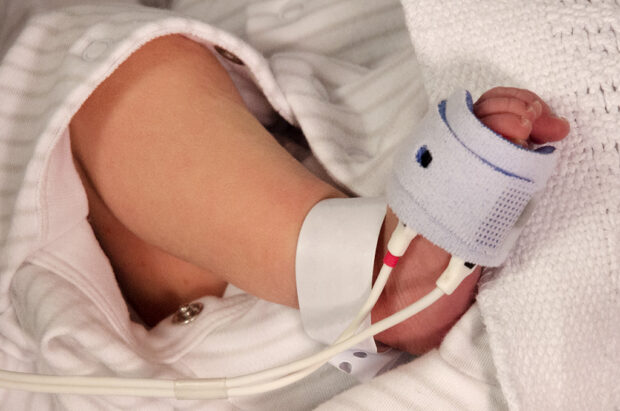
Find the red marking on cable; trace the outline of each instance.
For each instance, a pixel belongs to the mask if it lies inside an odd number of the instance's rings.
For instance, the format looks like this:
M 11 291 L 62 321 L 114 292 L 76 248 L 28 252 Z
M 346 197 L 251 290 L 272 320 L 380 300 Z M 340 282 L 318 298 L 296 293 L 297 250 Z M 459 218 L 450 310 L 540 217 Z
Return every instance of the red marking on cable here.
M 393 268 L 397 263 L 400 257 L 392 255 L 388 250 L 385 256 L 384 255 L 383 263 L 388 266 Z

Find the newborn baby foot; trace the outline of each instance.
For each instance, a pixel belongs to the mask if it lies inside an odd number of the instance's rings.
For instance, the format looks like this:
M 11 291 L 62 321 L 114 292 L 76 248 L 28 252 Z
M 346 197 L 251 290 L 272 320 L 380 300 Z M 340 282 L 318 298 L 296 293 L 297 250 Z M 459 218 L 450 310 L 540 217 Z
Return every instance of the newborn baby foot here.
M 503 87 L 498 87 L 485 92 L 474 105 L 474 112 L 481 122 L 494 131 L 509 140 L 524 147 L 528 147 L 530 143 L 543 144 L 561 140 L 568 134 L 569 124 L 567 120 L 554 115 L 546 103 L 531 91 L 522 89 Z
M 542 144 L 561 140 L 568 134 L 569 128 L 568 120 L 553 115 L 548 105 L 533 92 L 516 88 L 498 87 L 485 92 L 473 106 L 475 116 L 489 128 L 515 144 L 528 147 L 532 144 Z M 434 287 L 434 282 L 447 265 L 450 258 L 450 254 L 419 235 L 411 244 L 405 254 L 399 261 L 381 297 L 372 311 L 372 322 L 374 323 L 407 306 L 427 293 Z M 375 341 L 416 354 L 420 354 L 438 346 L 445 334 L 473 302 L 476 284 L 480 274 L 478 267 L 457 289 L 453 294 L 446 296 L 419 314 L 398 325 L 375 336 Z M 385 232 L 391 232 L 399 219 L 389 210 L 385 223 L 386 227 Z M 381 257 L 385 254 L 387 238 L 380 240 L 377 260 L 381 262 Z

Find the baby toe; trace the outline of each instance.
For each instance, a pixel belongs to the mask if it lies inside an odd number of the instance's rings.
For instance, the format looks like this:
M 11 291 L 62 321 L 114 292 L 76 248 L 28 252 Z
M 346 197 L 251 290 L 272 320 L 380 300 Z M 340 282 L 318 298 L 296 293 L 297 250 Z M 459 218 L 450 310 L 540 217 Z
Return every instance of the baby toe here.
M 567 136 L 570 130 L 570 125 L 568 120 L 550 115 L 543 115 L 533 123 L 532 131 L 530 137 L 531 141 L 537 144 L 544 144 L 549 142 L 553 142 L 561 140 Z
M 522 146 L 527 147 L 527 141 L 532 129 L 532 123 L 528 118 L 510 113 L 500 113 L 498 114 L 492 114 L 480 118 L 480 121 L 492 130 L 514 143 Z

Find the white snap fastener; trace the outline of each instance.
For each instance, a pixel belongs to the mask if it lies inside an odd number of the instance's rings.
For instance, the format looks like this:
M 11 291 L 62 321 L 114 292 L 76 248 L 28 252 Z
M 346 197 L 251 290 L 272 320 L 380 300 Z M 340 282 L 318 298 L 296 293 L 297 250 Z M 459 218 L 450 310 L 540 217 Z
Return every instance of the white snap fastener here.
M 236 56 L 236 55 L 225 49 L 217 45 L 214 46 L 215 51 L 219 54 L 224 58 L 235 64 L 242 65 L 244 65 L 243 61 Z
M 203 309 L 203 304 L 199 302 L 195 302 L 188 304 L 182 305 L 172 317 L 172 322 L 175 324 L 186 324 L 194 320 L 200 313 Z

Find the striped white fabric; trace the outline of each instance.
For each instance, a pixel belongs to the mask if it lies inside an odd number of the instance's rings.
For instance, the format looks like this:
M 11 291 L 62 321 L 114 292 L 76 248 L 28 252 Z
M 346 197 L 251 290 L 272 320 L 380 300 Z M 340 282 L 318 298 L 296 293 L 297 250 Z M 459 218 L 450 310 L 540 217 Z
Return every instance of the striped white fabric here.
M 183 33 L 210 48 L 217 44 L 243 60 L 243 66 L 221 58 L 238 85 L 246 78 L 244 97 L 255 98 L 254 82 L 277 113 L 302 128 L 319 162 L 336 181 L 353 192 L 367 195 L 381 193 L 394 149 L 425 110 L 426 100 L 399 4 L 394 0 L 363 2 L 348 0 L 281 1 L 186 1 L 158 2 L 169 9 L 146 8 L 133 3 L 103 3 L 54 9 L 64 2 L 46 3 L 46 11 L 35 1 L 28 3 L 15 0 L 3 5 L 6 14 L 1 14 L 0 50 L 7 50 L 0 65 L 0 368 L 58 374 L 138 376 L 163 378 L 231 376 L 266 368 L 309 354 L 320 347 L 304 335 L 297 311 L 257 300 L 247 295 L 201 299 L 205 310 L 187 327 L 165 320 L 150 331 L 131 321 L 110 267 L 86 221 L 87 207 L 84 192 L 72 166 L 67 125 L 84 100 L 125 58 L 150 39 L 170 33 Z M 215 409 L 311 409 L 355 384 L 352 378 L 327 366 L 306 380 L 288 388 L 260 396 L 211 402 L 43 395 L 0 390 L 0 400 L 4 409 L 59 409 Z M 393 398 L 384 407 L 407 410 L 418 404 L 416 390 L 390 388 L 379 383 L 354 394 L 356 400 L 342 399 L 332 405 L 338 409 L 345 402 L 381 410 L 384 398 Z M 468 403 L 474 409 L 497 409 L 501 404 L 498 388 L 484 383 L 486 376 L 455 373 L 478 387 L 481 400 Z M 436 351 L 425 364 L 444 363 L 444 357 Z M 271 110 L 265 110 L 263 121 L 269 121 Z M 416 361 L 405 368 L 419 369 Z

